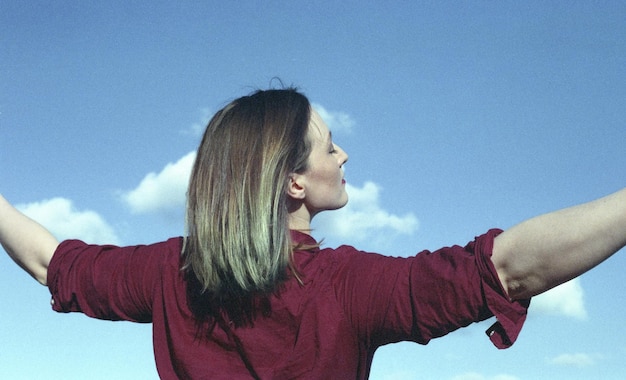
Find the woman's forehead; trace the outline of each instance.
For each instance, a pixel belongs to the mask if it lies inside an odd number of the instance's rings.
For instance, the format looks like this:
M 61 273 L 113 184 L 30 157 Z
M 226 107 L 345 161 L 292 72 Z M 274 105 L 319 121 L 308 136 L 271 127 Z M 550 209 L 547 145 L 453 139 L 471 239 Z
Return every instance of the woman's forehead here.
M 312 108 L 311 113 L 309 127 L 311 135 L 317 139 L 324 141 L 328 138 L 330 132 L 326 124 L 322 118 L 316 110 Z

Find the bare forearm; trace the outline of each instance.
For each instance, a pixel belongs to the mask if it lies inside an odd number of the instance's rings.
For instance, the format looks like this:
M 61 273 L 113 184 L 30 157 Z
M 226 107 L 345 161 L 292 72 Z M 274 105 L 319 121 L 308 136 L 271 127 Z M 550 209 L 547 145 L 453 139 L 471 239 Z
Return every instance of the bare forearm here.
M 42 226 L 20 212 L 12 206 L 0 194 L 0 242 L 11 258 L 34 278 L 41 283 L 45 285 L 47 280 L 47 267 L 58 244 L 57 240 L 51 233 Z
M 496 238 L 492 258 L 498 274 L 510 297 L 514 299 L 525 298 L 538 294 L 582 274 L 600 263 L 626 245 L 626 188 L 618 192 L 595 201 L 532 218 L 504 232 Z

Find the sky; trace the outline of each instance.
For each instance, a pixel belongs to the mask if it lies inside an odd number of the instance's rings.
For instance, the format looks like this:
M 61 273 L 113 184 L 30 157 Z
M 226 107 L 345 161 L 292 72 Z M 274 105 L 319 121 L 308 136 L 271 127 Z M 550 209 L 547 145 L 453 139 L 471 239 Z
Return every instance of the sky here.
M 296 85 L 308 96 L 333 132 L 333 139 L 351 156 L 345 167 L 350 201 L 346 208 L 317 216 L 313 234 L 331 247 L 343 244 L 398 257 L 451 245 L 464 244 L 493 227 L 506 229 L 532 216 L 592 200 L 626 186 L 626 5 L 620 1 L 496 1 L 450 2 L 446 1 L 255 1 L 221 2 L 111 1 L 103 2 L 0 0 L 0 193 L 18 208 L 50 229 L 59 239 L 79 238 L 92 243 L 134 244 L 155 242 L 183 234 L 186 182 L 201 133 L 210 116 L 229 101 L 259 88 Z M 623 249 L 591 272 L 533 299 L 526 324 L 513 348 L 497 350 L 483 333 L 494 320 L 473 325 L 421 346 L 408 342 L 385 346 L 376 352 L 370 378 L 386 380 L 433 379 L 455 380 L 620 379 L 626 374 L 626 281 L 626 253 Z M 62 314 L 51 311 L 49 293 L 0 252 L 0 377 L 14 379 L 157 379 L 152 350 L 150 325 L 92 320 L 80 314 Z

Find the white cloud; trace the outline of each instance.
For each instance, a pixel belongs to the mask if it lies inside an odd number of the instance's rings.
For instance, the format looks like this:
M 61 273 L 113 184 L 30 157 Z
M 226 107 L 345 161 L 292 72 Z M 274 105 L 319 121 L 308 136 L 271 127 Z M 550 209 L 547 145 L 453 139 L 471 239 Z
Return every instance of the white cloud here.
M 122 198 L 130 207 L 132 212 L 138 213 L 161 212 L 169 212 L 179 210 L 184 210 L 186 192 L 189 178 L 196 154 L 195 152 L 191 152 L 174 163 L 169 163 L 158 173 L 148 173 L 136 188 L 123 194 Z
M 549 364 L 557 365 L 579 367 L 585 367 L 594 365 L 599 357 L 599 355 L 593 355 L 582 353 L 576 353 L 572 354 L 562 354 L 548 360 Z
M 355 123 L 351 116 L 346 113 L 338 111 L 329 111 L 325 109 L 322 105 L 316 103 L 312 103 L 312 108 L 314 108 L 319 114 L 326 123 L 329 128 L 332 132 L 338 131 L 346 133 L 350 133 Z
M 38 222 L 48 229 L 56 238 L 61 240 L 73 238 L 84 240 L 85 242 L 97 244 L 119 244 L 119 239 L 113 229 L 100 215 L 93 211 L 87 210 L 77 210 L 74 206 L 71 200 L 63 198 L 55 198 L 38 202 L 19 205 L 16 207 L 25 214 Z
M 186 135 L 197 136 L 202 136 L 206 127 L 211 119 L 214 113 L 210 108 L 207 107 L 200 109 L 201 116 L 200 114 L 200 120 L 197 122 L 192 124 L 187 130 L 183 130 L 182 133 Z
M 534 298 L 531 304 L 530 312 L 547 315 L 560 315 L 583 320 L 587 318 L 587 312 L 584 303 L 584 293 L 578 277 L 550 290 Z
M 363 240 L 361 239 L 375 240 L 388 239 L 398 234 L 411 234 L 418 229 L 418 220 L 413 214 L 409 213 L 401 216 L 393 214 L 383 209 L 379 202 L 381 188 L 373 182 L 366 182 L 361 189 L 347 184 L 346 189 L 349 195 L 349 202 L 343 209 L 321 214 L 314 219 L 316 231 L 327 237 L 335 237 L 343 240 L 348 239 Z

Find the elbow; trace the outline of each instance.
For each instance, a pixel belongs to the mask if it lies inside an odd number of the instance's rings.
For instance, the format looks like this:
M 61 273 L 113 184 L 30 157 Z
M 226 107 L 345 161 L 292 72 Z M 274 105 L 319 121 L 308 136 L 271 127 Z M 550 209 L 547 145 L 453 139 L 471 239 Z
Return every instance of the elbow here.
M 47 286 L 47 276 L 48 270 L 47 266 L 38 266 L 35 268 L 24 268 L 30 275 L 32 277 L 39 283 L 44 286 Z
M 48 286 L 48 272 L 49 266 L 51 259 L 51 254 L 50 256 L 40 262 L 40 263 L 37 268 L 37 272 L 33 275 L 36 280 L 42 285 L 44 286 Z
M 529 285 L 528 281 L 517 280 L 511 278 L 507 278 L 504 280 L 501 279 L 501 283 L 504 290 L 509 299 L 513 301 L 516 300 L 528 299 L 537 294 L 533 287 Z
M 531 270 L 530 268 L 520 267 L 503 263 L 499 263 L 493 262 L 502 287 L 506 295 L 511 300 L 517 300 L 528 299 L 545 291 L 552 287 L 545 279 L 539 270 Z
M 52 246 L 45 250 L 45 254 L 38 256 L 38 259 L 30 262 L 29 265 L 24 265 L 24 269 L 39 283 L 44 286 L 48 286 L 48 270 L 51 259 L 56 248 Z
M 36 280 L 42 285 L 47 287 L 48 283 L 47 282 L 47 270 L 42 274 L 35 277 Z
M 41 285 L 46 286 L 48 285 L 48 271 L 50 263 L 59 244 L 56 240 L 52 240 L 49 245 L 45 248 L 40 256 L 37 264 L 34 269 L 34 273 L 30 273 Z
M 521 257 L 515 254 L 516 250 L 511 248 L 511 246 L 501 240 L 499 235 L 495 240 L 491 259 L 496 271 L 498 278 L 506 296 L 511 300 L 527 299 L 539 293 L 537 289 L 541 288 L 541 277 L 532 265 Z

